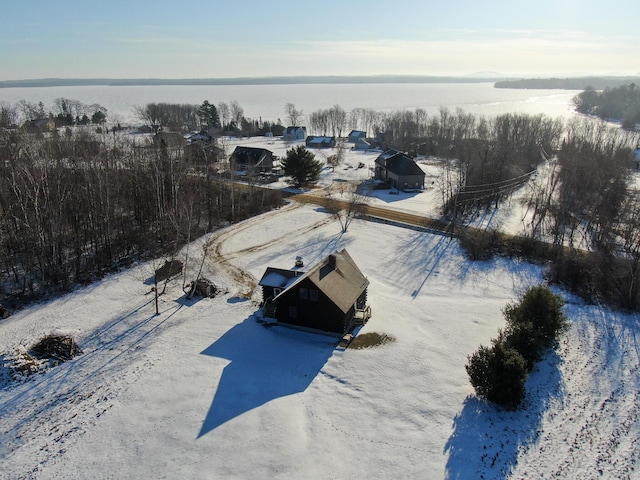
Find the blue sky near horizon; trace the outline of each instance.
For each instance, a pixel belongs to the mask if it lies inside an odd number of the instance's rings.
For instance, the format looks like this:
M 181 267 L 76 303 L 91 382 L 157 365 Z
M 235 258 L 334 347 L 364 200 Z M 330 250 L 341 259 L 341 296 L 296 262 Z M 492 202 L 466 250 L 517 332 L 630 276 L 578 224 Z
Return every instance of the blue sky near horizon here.
M 326 0 L 322 3 L 273 0 L 269 2 L 244 1 L 240 3 L 194 0 L 186 3 L 161 0 L 82 2 L 76 0 L 13 2 L 0 0 L 0 80 L 45 78 L 219 78 L 306 75 L 373 75 L 377 74 L 460 75 L 489 71 L 512 75 L 640 74 L 640 3 L 636 0 L 612 0 L 606 3 L 586 0 L 491 1 L 452 0 L 447 2 L 416 0 L 391 2 Z

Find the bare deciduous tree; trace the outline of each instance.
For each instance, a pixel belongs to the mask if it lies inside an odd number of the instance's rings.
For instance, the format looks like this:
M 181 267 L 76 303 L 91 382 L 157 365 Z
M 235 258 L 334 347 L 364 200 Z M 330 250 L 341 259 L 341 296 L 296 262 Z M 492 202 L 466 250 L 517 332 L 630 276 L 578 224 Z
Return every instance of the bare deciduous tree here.
M 302 119 L 304 114 L 302 110 L 298 110 L 293 103 L 287 103 L 285 106 L 285 113 L 290 125 L 293 126 L 299 126 L 299 123 Z
M 240 127 L 242 119 L 244 115 L 244 110 L 239 104 L 237 100 L 232 100 L 230 103 L 230 117 L 237 127 Z
M 325 198 L 325 203 L 326 207 L 335 219 L 339 221 L 342 233 L 346 233 L 353 220 L 358 214 L 362 213 L 366 204 L 365 197 L 358 193 L 358 185 L 353 183 L 345 182 L 338 182 L 327 191 Z M 337 193 L 340 197 L 336 198 Z

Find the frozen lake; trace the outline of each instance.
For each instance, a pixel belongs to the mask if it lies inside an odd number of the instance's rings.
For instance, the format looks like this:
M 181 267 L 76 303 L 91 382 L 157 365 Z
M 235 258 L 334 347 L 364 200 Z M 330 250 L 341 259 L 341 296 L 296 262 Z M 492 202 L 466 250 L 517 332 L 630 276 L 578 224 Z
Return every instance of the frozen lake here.
M 108 109 L 110 119 L 126 123 L 136 123 L 133 108 L 155 102 L 201 104 L 205 99 L 214 104 L 236 100 L 244 110 L 246 118 L 274 121 L 285 118 L 284 105 L 291 102 L 306 114 L 338 104 L 348 112 L 357 107 L 385 111 L 424 109 L 428 114 L 436 114 L 440 106 L 452 109 L 459 107 L 470 113 L 491 116 L 507 113 L 545 114 L 554 117 L 569 118 L 574 115 L 570 100 L 580 91 L 567 90 L 495 89 L 492 82 L 482 83 L 350 84 L 245 85 L 161 86 L 90 86 L 0 88 L 0 102 L 14 104 L 22 100 L 36 103 L 42 101 L 47 108 L 53 107 L 55 99 L 62 97 L 81 101 L 86 104 L 98 103 Z

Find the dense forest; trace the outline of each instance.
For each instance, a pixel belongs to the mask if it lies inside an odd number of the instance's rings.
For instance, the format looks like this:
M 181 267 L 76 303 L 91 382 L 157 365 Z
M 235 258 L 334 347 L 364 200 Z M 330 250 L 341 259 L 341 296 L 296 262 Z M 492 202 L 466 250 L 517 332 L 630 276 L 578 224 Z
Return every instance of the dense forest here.
M 574 97 L 573 102 L 578 112 L 589 115 L 593 115 L 606 120 L 616 121 L 621 122 L 623 128 L 630 130 L 637 130 L 640 125 L 640 88 L 634 83 L 623 85 L 613 88 L 607 88 L 602 91 L 598 91 L 592 87 L 588 87 L 581 93 Z

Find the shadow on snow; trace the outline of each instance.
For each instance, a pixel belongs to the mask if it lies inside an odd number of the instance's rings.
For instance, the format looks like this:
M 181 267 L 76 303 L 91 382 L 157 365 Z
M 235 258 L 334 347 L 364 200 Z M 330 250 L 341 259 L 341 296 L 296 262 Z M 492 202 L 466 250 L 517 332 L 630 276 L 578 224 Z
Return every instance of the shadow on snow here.
M 200 354 L 229 360 L 222 373 L 210 408 L 203 422 L 198 439 L 225 423 L 247 412 L 276 399 L 305 391 L 333 353 L 337 342 L 334 338 L 320 334 L 309 333 L 282 327 L 267 328 L 256 322 L 252 315 L 243 322 L 234 326 Z
M 473 396 L 466 397 L 462 411 L 454 418 L 454 431 L 445 446 L 445 453 L 449 454 L 446 466 L 446 478 L 450 480 L 476 478 L 506 478 L 515 466 L 520 452 L 526 451 L 529 446 L 536 443 L 542 431 L 542 419 L 552 401 L 562 398 L 562 381 L 559 366 L 562 358 L 554 351 L 550 351 L 529 375 L 526 386 L 527 394 L 523 408 L 512 412 L 498 409 L 492 404 Z

